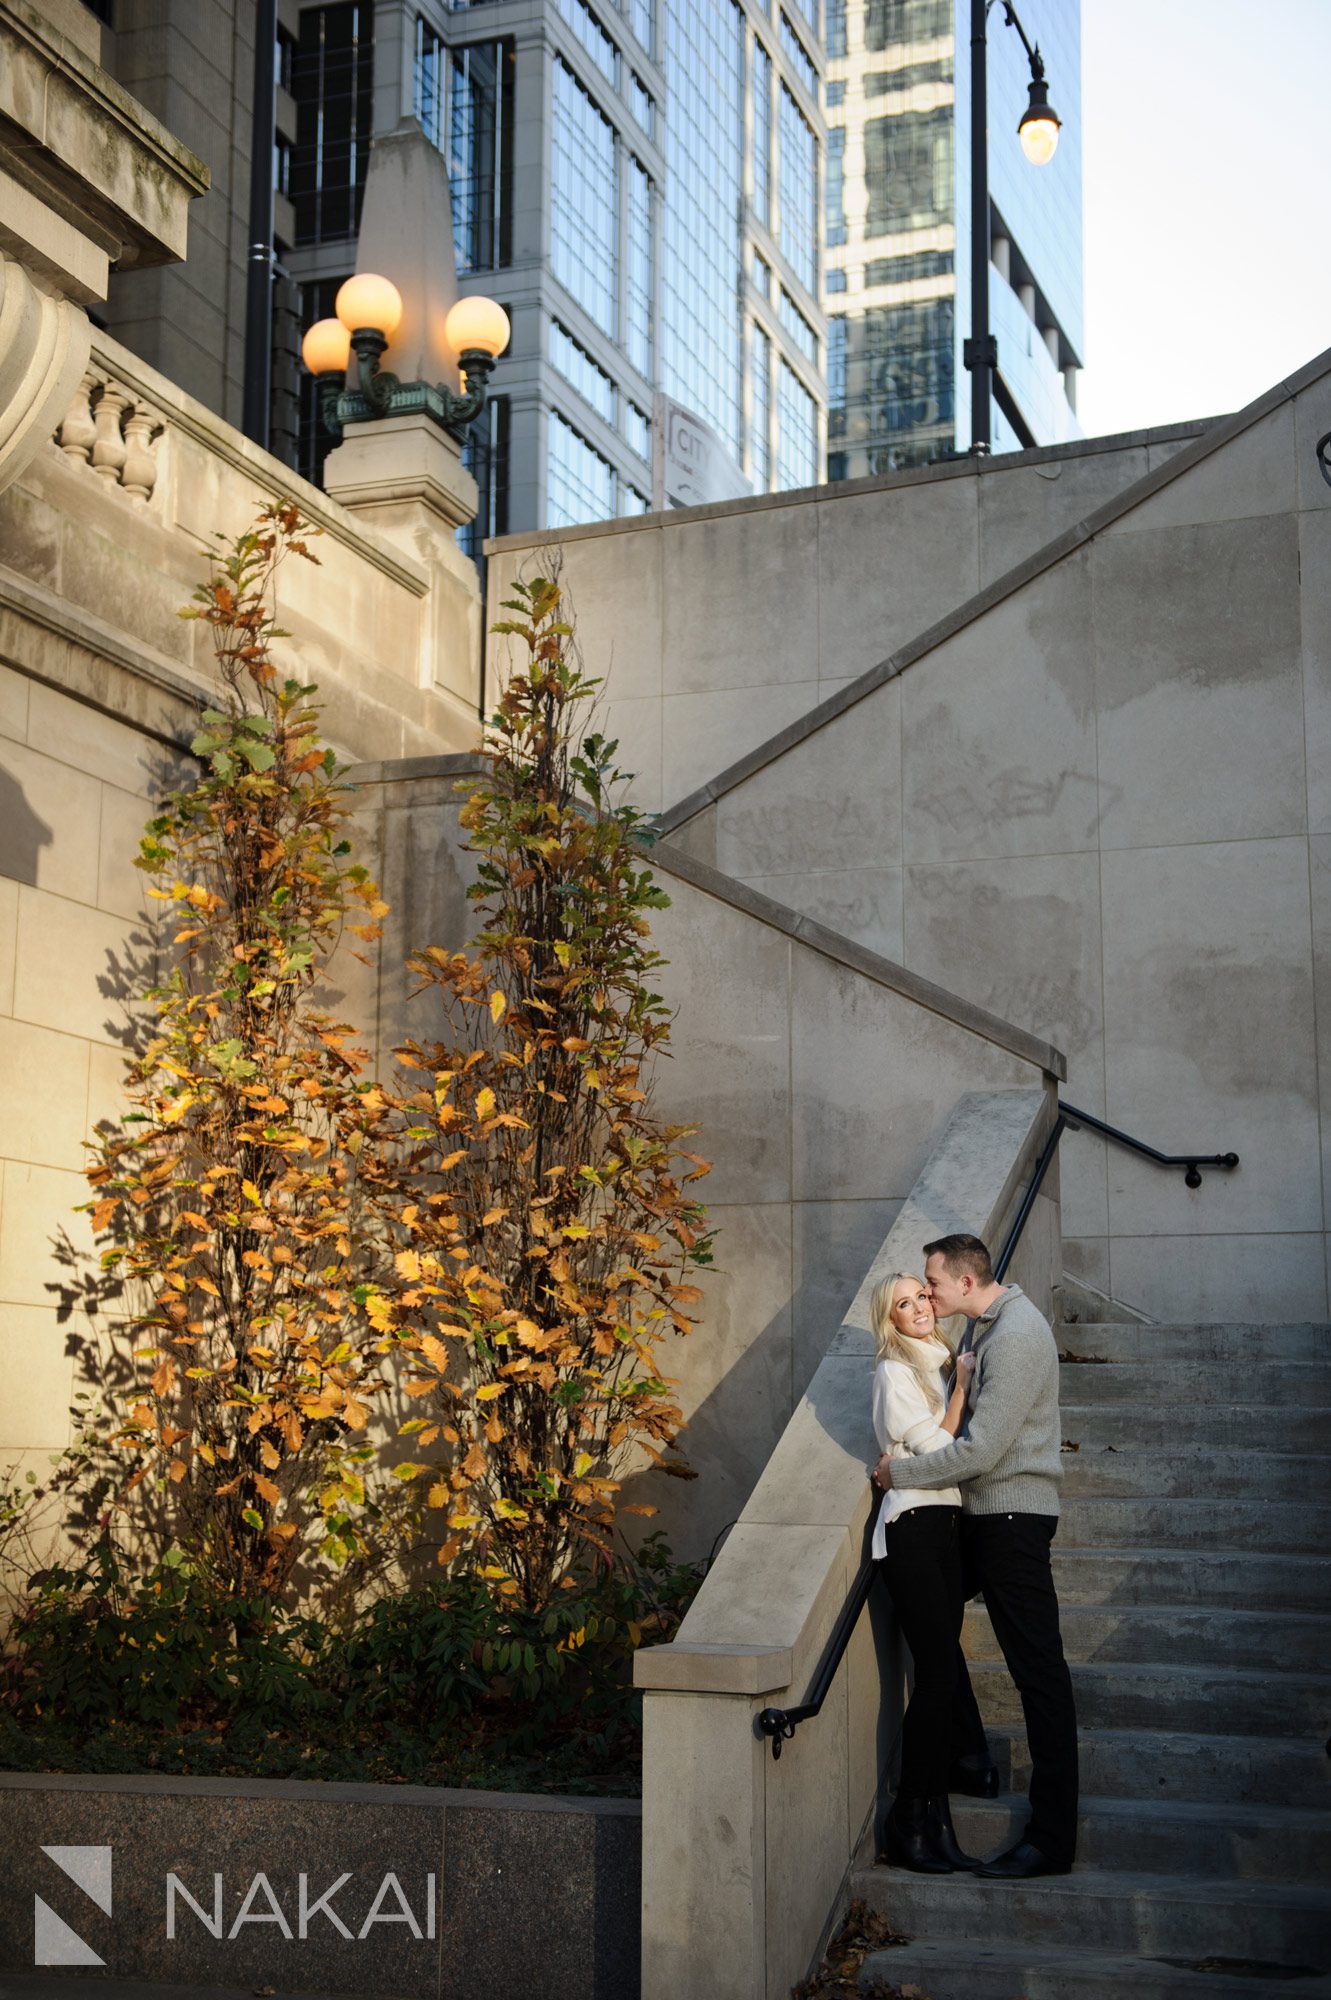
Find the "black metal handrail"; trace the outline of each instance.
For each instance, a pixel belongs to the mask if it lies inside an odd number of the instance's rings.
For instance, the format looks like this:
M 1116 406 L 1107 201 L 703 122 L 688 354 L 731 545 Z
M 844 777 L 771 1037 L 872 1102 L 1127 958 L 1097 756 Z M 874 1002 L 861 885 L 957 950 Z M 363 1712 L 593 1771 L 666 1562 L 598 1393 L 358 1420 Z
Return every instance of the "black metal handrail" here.
M 1209 1156 L 1200 1154 L 1166 1155 L 1088 1113 L 1060 1101 L 1055 1119 L 993 1270 L 1000 1282 L 1008 1269 L 1064 1131 L 1090 1127 L 1106 1138 L 1166 1168 L 1183 1167 L 1188 1188 L 1200 1187 L 1202 1166 L 1231 1171 L 1240 1164 L 1235 1152 Z M 757 1718 L 757 1729 L 770 1739 L 774 1761 L 780 1759 L 783 1742 L 792 1738 L 797 1725 L 818 1715 L 831 1688 L 860 1615 L 868 1599 L 874 1576 L 874 1560 L 867 1556 L 861 1563 L 803 1703 L 788 1709 L 772 1706 L 763 1710 Z

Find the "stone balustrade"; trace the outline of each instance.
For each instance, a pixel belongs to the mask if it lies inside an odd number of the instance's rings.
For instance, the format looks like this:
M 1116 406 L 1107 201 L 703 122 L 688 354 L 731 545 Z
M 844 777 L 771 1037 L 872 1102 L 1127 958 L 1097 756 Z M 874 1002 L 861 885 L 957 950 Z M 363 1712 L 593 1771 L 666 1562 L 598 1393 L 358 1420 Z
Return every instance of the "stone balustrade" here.
M 95 367 L 85 372 L 57 430 L 55 441 L 70 460 L 88 465 L 96 476 L 140 502 L 150 502 L 160 474 L 156 447 L 166 428 L 163 419 L 151 404 Z

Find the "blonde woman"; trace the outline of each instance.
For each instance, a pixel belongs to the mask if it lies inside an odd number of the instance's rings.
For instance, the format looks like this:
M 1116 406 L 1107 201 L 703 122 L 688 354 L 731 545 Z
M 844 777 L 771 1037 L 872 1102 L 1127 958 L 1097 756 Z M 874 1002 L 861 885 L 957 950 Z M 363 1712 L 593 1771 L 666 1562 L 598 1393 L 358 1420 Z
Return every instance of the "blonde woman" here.
M 884 1494 L 874 1532 L 871 1554 L 880 1561 L 913 1663 L 913 1687 L 903 1722 L 899 1788 L 884 1825 L 884 1859 L 916 1872 L 946 1873 L 979 1865 L 958 1848 L 947 1802 L 953 1705 L 964 1668 L 959 1643 L 964 1603 L 960 1539 L 961 1495 L 955 1486 L 926 1491 L 891 1489 Z M 877 1284 L 871 1299 L 871 1319 L 878 1355 L 872 1390 L 873 1423 L 880 1453 L 917 1456 L 940 1449 L 955 1439 L 963 1419 L 974 1356 L 968 1352 L 955 1360 L 955 1383 L 949 1395 L 945 1385 L 954 1368 L 953 1350 L 940 1331 L 926 1284 L 913 1274 L 894 1273 Z

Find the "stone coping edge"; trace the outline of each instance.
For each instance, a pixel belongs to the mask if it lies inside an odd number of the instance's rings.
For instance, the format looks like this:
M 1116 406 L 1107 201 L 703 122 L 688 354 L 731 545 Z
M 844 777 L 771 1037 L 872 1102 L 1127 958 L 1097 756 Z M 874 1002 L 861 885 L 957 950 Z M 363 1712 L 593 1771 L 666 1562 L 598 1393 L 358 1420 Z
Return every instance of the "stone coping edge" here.
M 82 648 L 181 705 L 189 712 L 174 729 L 167 722 L 132 719 L 131 726 L 138 732 L 178 750 L 187 750 L 201 709 L 216 697 L 216 689 L 196 679 L 164 656 L 129 640 L 112 626 L 5 565 L 0 565 L 0 610 L 7 610 Z M 45 672 L 31 663 L 8 660 L 15 670 L 121 722 L 127 721 L 124 709 L 111 695 L 100 697 L 86 686 L 75 685 L 72 678 Z
M 317 1802 L 424 1808 L 594 1814 L 632 1818 L 641 1816 L 641 1799 L 579 1795 L 512 1793 L 454 1788 L 298 1779 L 240 1779 L 142 1774 L 85 1774 L 0 1771 L 0 1795 L 7 1791 L 50 1791 L 162 1798 L 236 1798 L 254 1801 Z
M 650 861 L 669 873 L 803 945 L 1035 1065 L 1058 1081 L 1067 1079 L 1066 1057 L 1056 1046 L 963 999 L 880 954 L 705 863 L 663 840 L 650 849 Z M 470 753 L 451 754 L 350 766 L 342 775 L 350 786 L 365 787 L 480 774 L 484 766 Z
M 635 1653 L 633 1683 L 640 1690 L 702 1694 L 715 1693 L 752 1697 L 785 1690 L 790 1686 L 793 1670 L 793 1655 L 789 1647 L 762 1646 L 742 1647 L 722 1645 L 669 1643 L 640 1649 Z
M 104 370 L 120 384 L 133 390 L 218 459 L 250 479 L 273 497 L 291 498 L 306 519 L 418 599 L 426 596 L 431 586 L 427 568 L 286 465 L 256 445 L 165 376 L 149 366 L 105 332 L 94 327 L 89 367 Z
M 1331 371 L 1330 348 L 1269 389 L 1242 410 L 1212 423 L 1171 457 L 1006 572 L 884 660 L 833 693 L 661 814 L 659 824 L 664 835 L 673 832 L 902 672 L 1149 499 L 1261 421 Z
M 486 556 L 667 527 L 686 526 L 741 514 L 833 501 L 955 478 L 996 476 L 1006 471 L 1185 438 L 1197 438 L 1222 418 L 1213 418 L 1146 428 L 978 459 L 967 454 L 893 472 L 688 507 L 672 508 L 562 529 L 521 531 L 483 541 Z

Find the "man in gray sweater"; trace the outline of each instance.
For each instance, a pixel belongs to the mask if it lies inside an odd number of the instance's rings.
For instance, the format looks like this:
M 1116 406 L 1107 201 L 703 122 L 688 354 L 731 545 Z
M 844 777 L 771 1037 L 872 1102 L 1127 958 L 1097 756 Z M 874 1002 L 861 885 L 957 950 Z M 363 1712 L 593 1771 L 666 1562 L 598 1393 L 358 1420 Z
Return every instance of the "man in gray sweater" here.
M 1018 1286 L 996 1283 L 986 1247 L 977 1237 L 953 1234 L 925 1246 L 925 1278 L 938 1318 L 961 1312 L 971 1323 L 959 1347 L 976 1355 L 963 1432 L 950 1446 L 922 1456 L 879 1460 L 874 1476 L 883 1487 L 926 1490 L 960 1484 L 963 1496 L 963 1545 L 968 1571 L 983 1594 L 990 1620 L 1022 1702 L 1031 1760 L 1030 1819 L 1022 1839 L 976 1871 L 983 1877 L 1014 1879 L 1068 1872 L 1074 1857 L 1078 1793 L 1077 1731 L 1071 1680 L 1063 1653 L 1050 1553 L 1060 1508 L 1061 1464 L 1057 1350 L 1049 1323 Z M 957 1719 L 971 1740 L 983 1734 L 977 1713 Z

